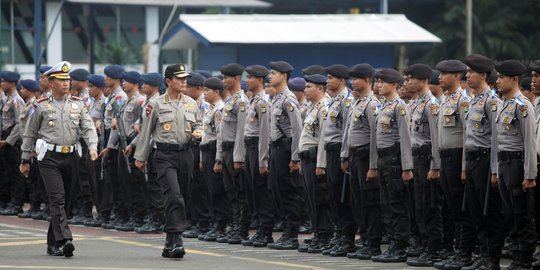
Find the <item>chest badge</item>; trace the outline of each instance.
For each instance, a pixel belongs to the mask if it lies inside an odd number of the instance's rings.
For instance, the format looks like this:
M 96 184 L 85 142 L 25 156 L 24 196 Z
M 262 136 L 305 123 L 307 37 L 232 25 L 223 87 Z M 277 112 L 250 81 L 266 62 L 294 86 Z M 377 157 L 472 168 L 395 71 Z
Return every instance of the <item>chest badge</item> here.
M 56 127 L 55 126 L 55 122 L 51 120 L 51 121 L 48 122 L 48 126 L 52 128 Z
M 172 129 L 172 124 L 170 123 L 164 123 L 162 126 L 163 130 L 166 131 L 171 131 Z

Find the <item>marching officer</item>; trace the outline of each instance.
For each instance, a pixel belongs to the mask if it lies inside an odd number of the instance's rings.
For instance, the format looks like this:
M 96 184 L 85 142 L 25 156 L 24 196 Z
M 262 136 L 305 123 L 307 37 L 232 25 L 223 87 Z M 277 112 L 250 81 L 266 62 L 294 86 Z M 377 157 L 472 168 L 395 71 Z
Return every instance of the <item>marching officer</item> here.
M 165 195 L 165 222 L 166 242 L 162 253 L 162 257 L 181 258 L 185 255 L 181 234 L 187 227 L 187 223 L 185 202 L 189 199 L 190 182 L 193 165 L 193 155 L 190 148 L 190 141 L 194 139 L 199 140 L 201 136 L 201 117 L 194 100 L 183 94 L 186 90 L 186 79 L 189 75 L 184 65 L 176 64 L 167 67 L 165 71 L 165 80 L 167 87 L 167 92 L 148 104 L 145 111 L 146 117 L 143 122 L 141 132 L 138 139 L 134 157 L 136 167 L 143 172 L 152 146 L 150 142 L 151 138 L 156 146 L 155 158 L 158 180 Z
M 20 172 L 24 175 L 28 175 L 30 168 L 30 159 L 32 152 L 36 153 L 40 171 L 48 194 L 51 219 L 47 235 L 47 251 L 48 255 L 71 257 L 75 248 L 72 242 L 73 238 L 67 223 L 66 213 L 69 212 L 74 182 L 78 175 L 78 165 L 77 144 L 80 135 L 88 146 L 91 159 L 96 160 L 98 156 L 97 151 L 97 137 L 94 125 L 81 99 L 77 97 L 68 95 L 69 89 L 69 71 L 72 64 L 62 61 L 43 74 L 48 76 L 52 96 L 39 98 L 36 102 L 25 130 L 23 143 L 21 147 L 22 151 L 22 162 L 20 166 Z
M 497 89 L 502 94 L 503 104 L 498 109 L 496 120 L 498 147 L 498 185 L 505 212 L 512 213 L 513 225 L 510 235 L 513 247 L 513 260 L 509 269 L 532 269 L 532 259 L 536 243 L 536 236 L 533 189 L 536 185 L 537 165 L 536 125 L 534 117 L 534 110 L 531 103 L 521 92 L 519 88 L 519 78 L 527 69 L 524 65 L 514 60 L 505 60 L 494 68 L 498 72 Z
M 384 69 L 376 73 L 377 81 L 375 87 L 379 89 L 379 94 L 386 99 L 379 109 L 375 111 L 377 115 L 377 135 L 378 171 L 381 194 L 381 203 L 387 207 L 383 207 L 383 215 L 387 215 L 389 219 L 385 219 L 385 227 L 391 241 L 387 250 L 380 255 L 370 258 L 376 262 L 405 262 L 407 258 L 406 248 L 410 235 L 410 218 L 408 204 L 409 191 L 407 184 L 413 177 L 413 165 L 410 129 L 410 114 L 407 105 L 397 96 L 397 87 L 402 78 L 400 73 L 392 69 Z
M 272 233 L 272 228 L 274 224 L 274 206 L 271 195 L 267 182 L 270 136 L 270 103 L 268 100 L 263 88 L 265 79 L 269 72 L 265 67 L 258 65 L 253 65 L 246 68 L 247 76 L 246 84 L 248 91 L 252 93 L 253 97 L 249 102 L 244 133 L 246 149 L 246 156 L 245 161 L 246 173 L 250 188 L 247 193 L 250 199 L 253 203 L 253 215 L 258 221 L 258 230 L 250 239 L 242 242 L 242 244 L 247 246 L 264 247 L 273 242 Z

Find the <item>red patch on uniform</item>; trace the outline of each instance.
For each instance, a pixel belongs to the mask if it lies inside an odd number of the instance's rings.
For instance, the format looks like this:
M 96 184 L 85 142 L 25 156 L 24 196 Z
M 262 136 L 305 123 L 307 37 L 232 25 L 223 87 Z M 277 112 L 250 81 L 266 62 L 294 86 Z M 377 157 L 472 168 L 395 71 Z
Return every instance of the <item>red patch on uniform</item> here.
M 142 105 L 144 104 L 144 100 L 142 100 L 138 101 L 139 104 Z
M 151 105 L 147 105 L 146 109 L 146 113 L 147 117 L 153 110 L 153 107 Z

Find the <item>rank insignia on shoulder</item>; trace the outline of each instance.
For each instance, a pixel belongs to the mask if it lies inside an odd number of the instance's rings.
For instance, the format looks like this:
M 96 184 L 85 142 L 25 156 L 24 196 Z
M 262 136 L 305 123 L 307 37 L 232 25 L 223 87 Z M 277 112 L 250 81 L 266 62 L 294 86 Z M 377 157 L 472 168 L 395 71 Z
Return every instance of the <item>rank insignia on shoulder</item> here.
M 436 102 L 434 105 L 433 103 L 431 107 L 432 115 L 437 115 L 439 111 L 439 106 Z
M 406 113 L 405 107 L 403 105 L 399 105 L 398 108 L 399 108 L 399 112 L 401 116 L 404 116 Z
M 244 112 L 246 108 L 246 106 L 245 102 L 241 102 L 239 106 L 240 112 Z
M 288 106 L 288 110 L 289 112 L 293 112 L 294 110 L 294 106 L 293 105 L 289 103 Z
M 490 105 L 492 113 L 493 112 L 497 111 L 497 101 L 495 100 L 491 100 Z
M 524 105 L 520 108 L 521 113 L 521 117 L 524 118 L 526 118 L 528 115 L 527 110 L 527 106 L 526 104 Z
M 347 107 L 347 108 L 351 106 L 351 102 L 350 99 L 346 99 L 344 102 L 345 107 Z
M 48 98 L 49 97 L 46 96 L 42 97 L 36 100 L 37 104 L 38 103 L 48 100 Z

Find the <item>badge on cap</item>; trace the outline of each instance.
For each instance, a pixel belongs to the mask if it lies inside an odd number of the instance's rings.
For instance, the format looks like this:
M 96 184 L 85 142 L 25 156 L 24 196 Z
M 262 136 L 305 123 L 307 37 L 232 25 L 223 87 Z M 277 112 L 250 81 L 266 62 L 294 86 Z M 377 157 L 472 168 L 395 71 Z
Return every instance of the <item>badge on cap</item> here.
M 61 69 L 63 73 L 64 71 L 66 74 L 69 70 L 69 65 L 68 67 L 67 63 L 64 63 Z

